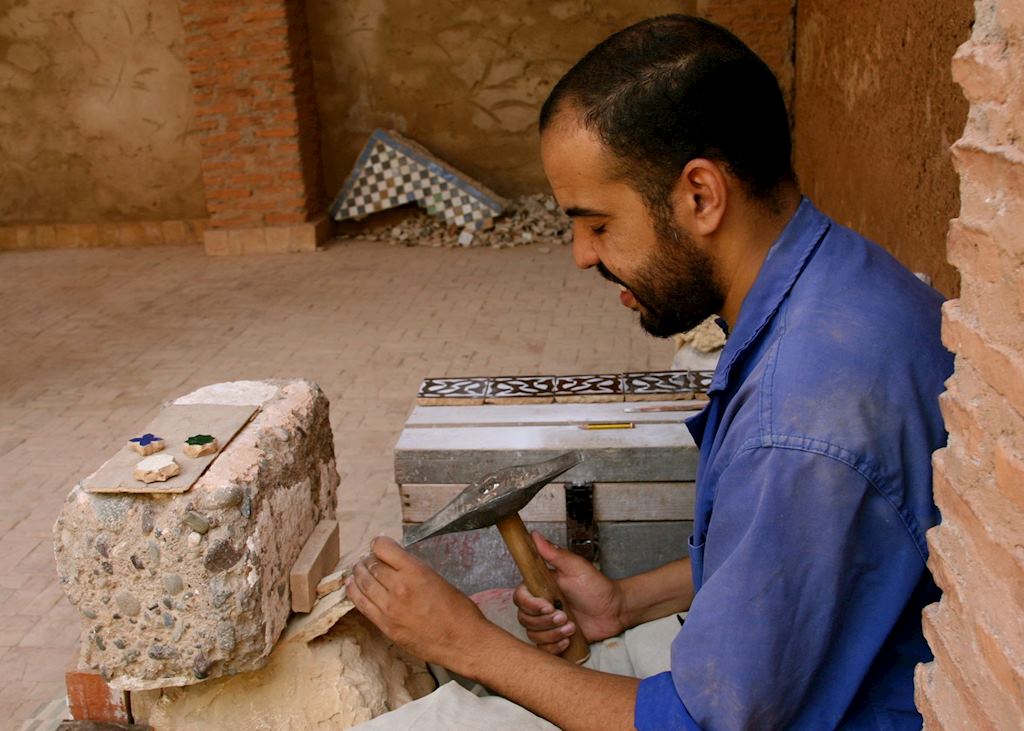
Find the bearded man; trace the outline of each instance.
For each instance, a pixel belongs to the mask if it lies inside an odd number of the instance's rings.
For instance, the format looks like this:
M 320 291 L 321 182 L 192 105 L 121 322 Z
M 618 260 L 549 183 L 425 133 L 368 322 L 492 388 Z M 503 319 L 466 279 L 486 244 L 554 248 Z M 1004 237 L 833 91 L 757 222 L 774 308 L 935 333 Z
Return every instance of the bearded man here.
M 791 165 L 790 129 L 778 83 L 763 62 L 728 31 L 698 18 L 668 16 L 645 21 L 616 34 L 591 51 L 557 84 L 543 108 L 540 122 L 543 165 L 558 203 L 574 221 L 574 262 L 620 285 L 622 304 L 637 310 L 645 330 L 661 338 L 686 330 L 716 313 L 730 332 L 702 412 L 687 423 L 700 449 L 695 517 L 688 558 L 621 581 L 608 580 L 586 561 L 535 536 L 579 622 L 574 627 L 558 609 L 518 588 L 514 597 L 533 648 L 487 621 L 471 602 L 389 539 L 376 538 L 373 558 L 358 566 L 348 592 L 358 608 L 388 635 L 417 655 L 481 683 L 500 697 L 462 699 L 441 692 L 367 724 L 366 728 L 448 728 L 679 729 L 910 729 L 922 726 L 913 701 L 913 666 L 931 658 L 920 627 L 921 608 L 938 597 L 926 563 L 925 531 L 939 520 L 932 498 L 930 454 L 946 442 L 937 400 L 953 362 L 939 340 L 941 298 L 880 248 L 825 216 L 800 194 Z M 577 668 L 556 657 L 576 631 L 596 645 L 625 631 L 623 662 Z M 641 645 L 660 642 L 667 659 L 652 672 Z

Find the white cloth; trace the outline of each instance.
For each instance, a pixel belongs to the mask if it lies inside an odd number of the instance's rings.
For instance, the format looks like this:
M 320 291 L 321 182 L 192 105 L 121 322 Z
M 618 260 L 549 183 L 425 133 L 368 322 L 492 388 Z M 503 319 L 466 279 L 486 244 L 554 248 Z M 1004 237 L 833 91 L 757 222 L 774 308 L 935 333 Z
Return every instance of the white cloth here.
M 359 731 L 526 731 L 558 731 L 557 727 L 520 706 L 498 696 L 488 695 L 485 688 L 454 677 L 435 667 L 435 673 L 443 685 L 425 697 L 355 727 Z M 629 630 L 618 636 L 591 645 L 591 657 L 583 666 L 599 671 L 642 678 L 670 670 L 670 646 L 681 626 L 675 614 Z M 490 619 L 521 639 L 526 639 L 525 632 L 512 617 L 511 625 L 506 617 L 489 616 Z

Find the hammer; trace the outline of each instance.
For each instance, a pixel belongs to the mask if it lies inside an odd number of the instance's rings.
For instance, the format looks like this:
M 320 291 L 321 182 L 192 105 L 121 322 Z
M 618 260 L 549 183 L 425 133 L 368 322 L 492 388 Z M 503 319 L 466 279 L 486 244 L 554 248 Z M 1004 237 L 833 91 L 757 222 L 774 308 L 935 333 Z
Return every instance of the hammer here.
M 508 467 L 489 474 L 469 485 L 432 517 L 407 532 L 404 543 L 406 547 L 431 537 L 448 533 L 471 530 L 496 525 L 523 577 L 525 585 L 534 596 L 546 599 L 558 610 L 563 611 L 576 628 L 562 657 L 579 665 L 590 657 L 589 647 L 553 575 L 540 555 L 518 512 L 547 484 L 582 461 L 579 452 L 570 452 L 540 463 Z

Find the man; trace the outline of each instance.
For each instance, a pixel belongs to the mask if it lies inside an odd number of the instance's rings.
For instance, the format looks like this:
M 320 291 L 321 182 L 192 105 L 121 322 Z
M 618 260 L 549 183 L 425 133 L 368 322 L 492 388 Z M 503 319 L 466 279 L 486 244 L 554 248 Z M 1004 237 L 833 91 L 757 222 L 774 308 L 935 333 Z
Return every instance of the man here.
M 913 702 L 913 667 L 931 657 L 920 630 L 920 609 L 938 597 L 926 567 L 925 531 L 938 520 L 931 496 L 930 453 L 946 442 L 937 400 L 953 362 L 939 342 L 939 296 L 876 246 L 827 218 L 800 196 L 791 167 L 789 126 L 778 84 L 765 65 L 735 37 L 709 22 L 677 15 L 647 20 L 612 36 L 581 60 L 556 86 L 540 114 L 543 165 L 558 202 L 574 221 L 574 260 L 622 286 L 621 302 L 639 312 L 642 327 L 661 338 L 691 328 L 713 313 L 725 320 L 730 336 L 709 390 L 710 404 L 687 424 L 700 448 L 695 523 L 688 558 L 622 581 L 610 582 L 584 561 L 536 537 L 540 553 L 551 563 L 581 626 L 569 625 L 563 613 L 517 588 L 520 621 L 540 650 L 521 642 L 485 620 L 472 603 L 387 538 L 374 541 L 375 558 L 357 567 L 349 592 L 357 607 L 389 636 L 419 656 L 468 677 L 564 729 L 904 729 L 922 726 Z M 579 630 L 592 642 L 685 609 L 689 612 L 672 643 L 670 670 L 641 680 L 570 665 L 555 656 Z M 500 728 L 480 717 L 466 728 Z

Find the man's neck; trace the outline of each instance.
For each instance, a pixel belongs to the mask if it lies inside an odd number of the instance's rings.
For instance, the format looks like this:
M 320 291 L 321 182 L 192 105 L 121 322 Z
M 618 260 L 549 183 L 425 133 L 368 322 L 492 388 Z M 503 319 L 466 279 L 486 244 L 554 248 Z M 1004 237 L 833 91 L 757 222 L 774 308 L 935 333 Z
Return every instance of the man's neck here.
M 744 301 L 757 278 L 763 263 L 771 247 L 795 212 L 801 200 L 799 191 L 794 187 L 783 194 L 778 212 L 770 211 L 748 202 L 742 215 L 734 216 L 723 231 L 724 236 L 716 267 L 718 279 L 725 293 L 724 303 L 720 314 L 728 324 L 730 331 L 734 330 Z

